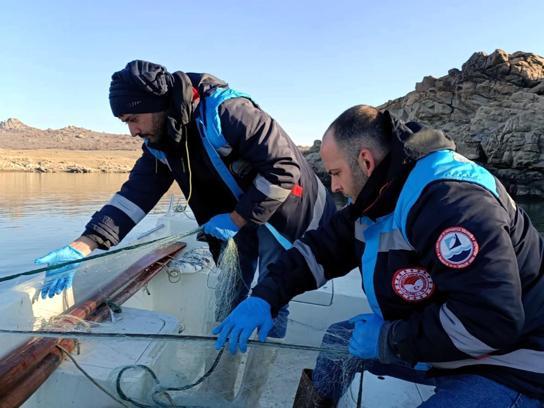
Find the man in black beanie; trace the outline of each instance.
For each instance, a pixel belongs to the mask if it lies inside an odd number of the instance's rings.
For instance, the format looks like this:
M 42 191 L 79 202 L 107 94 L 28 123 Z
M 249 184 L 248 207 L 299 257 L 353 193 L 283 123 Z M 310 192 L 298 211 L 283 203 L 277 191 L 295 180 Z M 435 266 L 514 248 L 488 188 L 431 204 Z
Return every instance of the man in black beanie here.
M 143 138 L 143 153 L 131 172 L 129 179 L 105 206 L 93 215 L 81 236 L 69 245 L 49 254 L 37 262 L 52 264 L 83 258 L 96 248 L 106 249 L 118 244 L 135 225 L 152 209 L 175 180 L 179 185 L 198 222 L 207 236 L 210 249 L 216 261 L 223 243 L 232 237 L 237 244 L 242 277 L 237 285 L 237 294 L 221 319 L 246 297 L 258 264 L 260 273 L 259 282 L 270 264 L 307 230 L 314 229 L 328 220 L 335 211 L 334 202 L 305 159 L 284 130 L 247 95 L 229 88 L 226 83 L 208 74 L 176 72 L 170 73 L 163 66 L 137 59 L 127 64 L 125 68 L 112 75 L 109 98 L 113 114 L 127 124 L 131 135 Z M 42 289 L 42 297 L 53 297 L 71 284 L 71 276 L 56 279 L 53 275 Z M 285 306 L 279 313 L 270 337 L 285 337 L 288 310 Z
M 106 205 L 93 215 L 84 232 L 71 246 L 84 256 L 96 248 L 107 249 L 119 243 L 124 237 L 155 205 L 175 180 L 181 188 L 199 224 L 207 235 L 211 251 L 217 259 L 222 242 L 234 237 L 237 244 L 244 281 L 239 286 L 244 287 L 251 285 L 258 259 L 261 271 L 279 253 L 288 247 L 308 229 L 315 229 L 335 212 L 333 200 L 286 132 L 247 95 L 229 88 L 226 83 L 208 74 L 185 73 L 180 71 L 169 73 L 164 66 L 136 59 L 112 75 L 109 98 L 113 114 L 127 124 L 131 135 L 143 138 L 143 155 L 136 163 L 128 180 Z M 50 298 L 65 288 L 52 283 L 41 294 Z M 248 293 L 241 293 L 236 304 Z

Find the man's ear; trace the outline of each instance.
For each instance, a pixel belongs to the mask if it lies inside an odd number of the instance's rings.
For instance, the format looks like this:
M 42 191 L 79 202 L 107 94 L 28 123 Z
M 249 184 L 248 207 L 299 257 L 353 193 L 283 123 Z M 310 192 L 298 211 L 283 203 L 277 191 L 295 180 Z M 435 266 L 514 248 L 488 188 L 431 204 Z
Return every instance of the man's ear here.
M 377 163 L 374 156 L 370 150 L 366 148 L 362 148 L 359 153 L 357 160 L 360 167 L 364 174 L 369 178 L 377 165 Z

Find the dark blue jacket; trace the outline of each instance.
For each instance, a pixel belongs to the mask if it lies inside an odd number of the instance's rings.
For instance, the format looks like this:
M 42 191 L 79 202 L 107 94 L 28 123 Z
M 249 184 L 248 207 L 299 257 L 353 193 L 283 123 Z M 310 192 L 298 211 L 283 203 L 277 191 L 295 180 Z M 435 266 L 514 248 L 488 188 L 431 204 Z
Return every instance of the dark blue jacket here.
M 210 116 L 217 118 L 223 136 L 228 144 L 228 149 L 219 149 L 220 158 L 243 191 L 238 200 L 219 175 L 203 145 L 202 134 L 192 120 L 186 136 L 178 143 L 168 141 L 158 146 L 143 144 L 143 155 L 136 163 L 127 181 L 109 203 L 93 215 L 85 230 L 84 234 L 97 242 L 101 248 L 107 248 L 118 243 L 155 205 L 175 180 L 180 186 L 184 196 L 188 197 L 192 186 L 191 198 L 189 204 L 199 224 L 203 224 L 215 215 L 235 210 L 248 221 L 247 229 L 269 223 L 286 238 L 292 242 L 310 228 L 317 228 L 322 218 L 329 218 L 335 211 L 333 200 L 328 193 L 300 152 L 278 123 L 248 98 L 237 97 L 223 101 Z M 216 91 L 227 87 L 225 83 L 207 74 L 187 74 L 200 95 L 200 104 L 204 104 Z M 200 111 L 197 106 L 194 111 L 197 119 Z
M 394 151 L 376 170 L 354 204 L 338 212 L 327 225 L 307 233 L 275 264 L 270 266 L 268 277 L 254 289 L 253 294 L 267 300 L 275 311 L 297 294 L 320 287 L 326 280 L 344 275 L 357 266 L 361 268 L 364 291 L 374 312 L 386 320 L 384 340 L 389 351 L 401 360 L 411 363 L 426 362 L 434 366 L 431 372 L 456 373 L 466 372 L 483 375 L 533 397 L 544 399 L 544 242 L 523 210 L 516 205 L 499 181 L 481 167 L 452 151 L 451 144 L 441 132 L 424 129 L 407 137 L 402 151 Z

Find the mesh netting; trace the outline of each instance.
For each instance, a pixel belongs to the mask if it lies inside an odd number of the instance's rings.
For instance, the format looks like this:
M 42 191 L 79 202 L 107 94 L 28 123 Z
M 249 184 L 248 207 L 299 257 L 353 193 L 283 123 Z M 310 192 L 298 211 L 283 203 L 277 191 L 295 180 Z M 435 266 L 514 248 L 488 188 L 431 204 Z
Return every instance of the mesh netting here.
M 40 291 L 47 274 L 58 268 L 47 267 L 1 278 L 0 289 L 3 293 L 0 315 L 0 341 L 4 355 L 0 369 L 0 405 L 18 404 L 26 400 L 26 406 L 165 406 L 210 407 L 243 406 L 283 407 L 293 405 L 304 369 L 313 368 L 319 353 L 344 364 L 349 354 L 345 346 L 320 346 L 326 328 L 335 321 L 346 319 L 363 310 L 346 311 L 346 298 L 338 294 L 338 307 L 333 304 L 330 290 L 292 304 L 287 336 L 283 340 L 269 339 L 263 344 L 251 339 L 247 353 L 232 356 L 228 351 L 215 351 L 211 329 L 229 313 L 241 278 L 236 246 L 231 239 L 224 249 L 216 267 L 205 244 L 197 241 L 189 219 L 178 225 L 179 219 L 172 218 L 169 226 L 127 247 L 97 255 L 61 267 L 73 267 L 74 278 L 72 287 L 56 297 L 41 299 Z M 331 384 L 343 383 L 342 373 L 335 372 L 326 381 Z M 349 400 L 356 405 L 357 393 L 350 392 Z

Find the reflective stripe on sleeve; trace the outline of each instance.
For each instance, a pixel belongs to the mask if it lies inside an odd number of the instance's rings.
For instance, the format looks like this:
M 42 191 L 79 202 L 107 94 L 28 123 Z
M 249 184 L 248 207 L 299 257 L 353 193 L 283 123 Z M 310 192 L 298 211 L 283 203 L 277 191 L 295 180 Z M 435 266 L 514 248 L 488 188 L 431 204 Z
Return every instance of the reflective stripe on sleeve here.
M 327 192 L 324 186 L 316 176 L 318 187 L 317 195 L 316 200 L 314 204 L 311 222 L 306 231 L 313 230 L 318 228 L 325 209 L 327 198 Z
M 321 287 L 326 282 L 324 269 L 322 265 L 317 261 L 310 247 L 299 240 L 297 240 L 294 245 L 294 246 L 302 255 L 305 259 L 307 264 L 313 275 L 317 285 L 317 287 Z
M 271 199 L 282 202 L 286 200 L 289 195 L 291 194 L 291 190 L 286 189 L 271 183 L 265 178 L 259 175 L 254 179 L 254 184 L 258 190 Z
M 496 350 L 483 342 L 471 334 L 465 327 L 459 318 L 448 308 L 446 304 L 443 304 L 440 309 L 439 318 L 443 328 L 456 348 L 469 355 L 476 358 L 480 357 Z
M 120 210 L 126 214 L 136 224 L 144 218 L 146 214 L 140 207 L 125 197 L 119 194 L 115 194 L 112 198 L 107 204 L 112 206 Z

